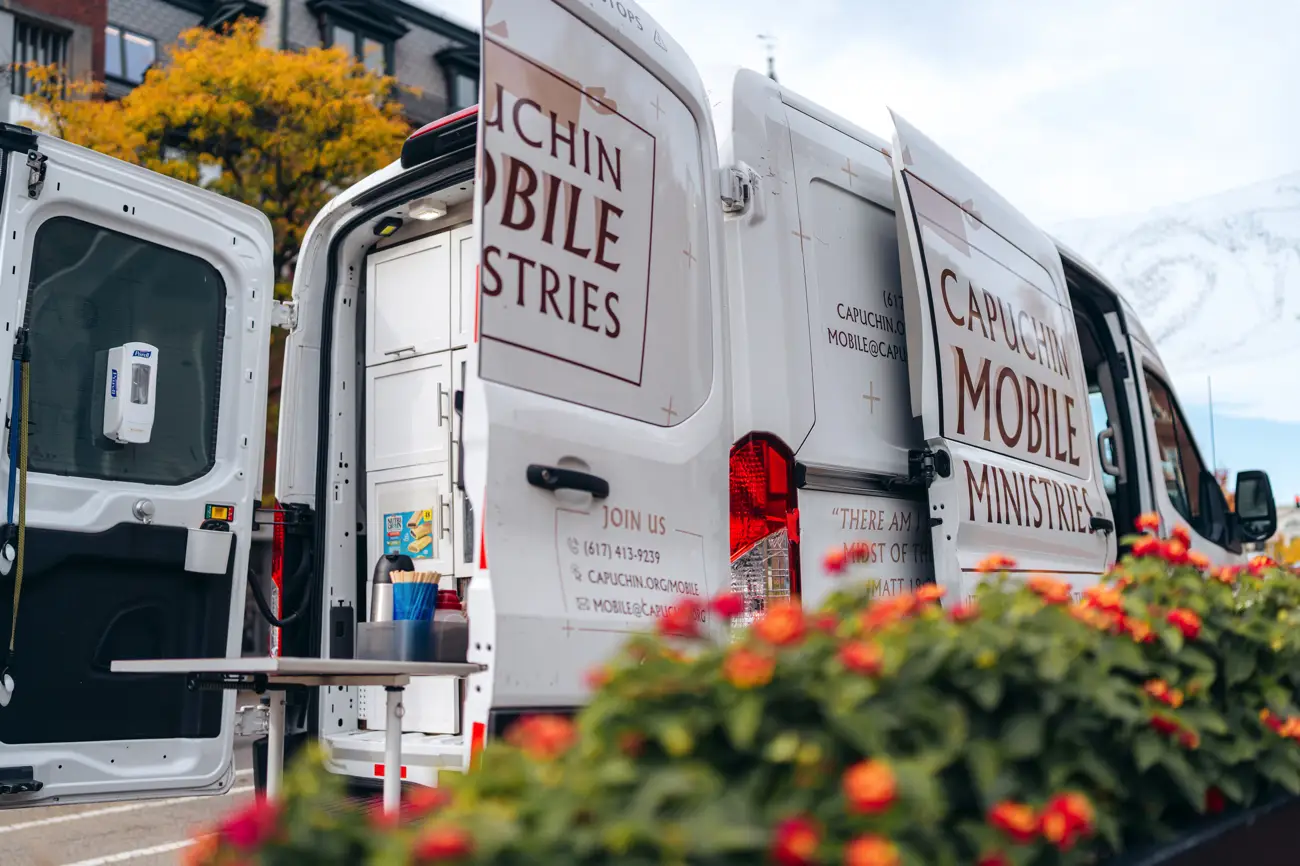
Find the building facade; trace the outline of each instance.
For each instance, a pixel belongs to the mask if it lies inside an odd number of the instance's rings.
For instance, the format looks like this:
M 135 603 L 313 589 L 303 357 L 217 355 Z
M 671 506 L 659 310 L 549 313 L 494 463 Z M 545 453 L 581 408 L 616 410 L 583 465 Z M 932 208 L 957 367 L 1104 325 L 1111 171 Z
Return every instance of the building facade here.
M 57 64 L 77 78 L 101 77 L 104 63 L 104 33 L 107 26 L 107 0 L 0 0 L 0 104 L 0 121 L 23 122 L 31 118 L 22 99 L 30 86 L 21 67 L 29 63 L 44 65 Z
M 218 27 L 245 15 L 262 20 L 267 43 L 281 49 L 342 46 L 373 71 L 394 76 L 403 87 L 401 99 L 413 124 L 422 124 L 477 102 L 478 68 L 478 33 L 402 0 L 106 0 L 104 79 L 110 95 L 123 95 L 143 80 L 144 73 L 186 29 L 198 26 Z

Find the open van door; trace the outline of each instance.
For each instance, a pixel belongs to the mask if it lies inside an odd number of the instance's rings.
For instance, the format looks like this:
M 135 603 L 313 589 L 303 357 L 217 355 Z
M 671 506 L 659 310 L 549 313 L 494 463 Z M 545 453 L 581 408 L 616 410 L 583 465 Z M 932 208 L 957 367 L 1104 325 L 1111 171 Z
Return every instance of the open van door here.
M 273 274 L 271 226 L 260 212 L 190 185 L 18 127 L 0 126 L 4 181 L 0 197 L 0 316 L 9 348 L 24 340 L 28 349 L 25 478 L 18 448 L 4 450 L 2 468 L 26 498 L 25 537 L 13 656 L 6 665 L 15 689 L 0 713 L 0 807 L 223 791 L 233 783 L 233 692 L 189 691 L 182 677 L 110 674 L 114 660 L 239 656 L 253 509 L 261 480 Z M 17 567 L 7 564 L 0 579 L 0 648 L 9 646 Z M 4 364 L 0 399 L 5 417 L 22 429 L 22 388 L 14 388 L 14 365 Z
M 493 0 L 485 5 L 476 222 L 482 240 L 478 345 L 465 404 L 466 479 L 476 514 L 482 514 L 484 553 L 470 588 L 471 659 L 488 663 L 491 672 L 470 680 L 470 698 L 500 708 L 576 706 L 585 699 L 584 675 L 630 633 L 651 628 L 656 616 L 684 596 L 703 601 L 728 579 L 727 464 L 730 428 L 724 358 L 717 156 L 707 95 L 684 51 L 634 3 L 587 3 L 576 0 Z M 483 718 L 467 703 L 469 718 Z
M 937 577 L 953 598 L 965 598 L 975 589 L 980 562 L 993 553 L 1009 554 L 1017 563 L 1014 572 L 1055 574 L 1078 589 L 1094 583 L 1115 557 L 1115 531 L 1095 452 L 1085 375 L 1063 267 L 1054 243 L 1011 205 L 906 121 L 894 114 L 896 135 L 892 151 L 913 414 L 922 419 L 926 449 L 913 455 L 914 473 L 927 482 Z

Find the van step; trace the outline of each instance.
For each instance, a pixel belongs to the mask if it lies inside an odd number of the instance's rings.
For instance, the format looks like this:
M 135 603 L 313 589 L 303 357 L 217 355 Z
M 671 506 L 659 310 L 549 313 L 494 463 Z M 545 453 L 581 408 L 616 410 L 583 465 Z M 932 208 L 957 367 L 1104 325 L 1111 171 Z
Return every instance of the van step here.
M 15 794 L 32 793 L 39 791 L 43 788 L 43 782 L 35 779 L 33 767 L 29 766 L 22 767 L 0 767 L 0 796 Z

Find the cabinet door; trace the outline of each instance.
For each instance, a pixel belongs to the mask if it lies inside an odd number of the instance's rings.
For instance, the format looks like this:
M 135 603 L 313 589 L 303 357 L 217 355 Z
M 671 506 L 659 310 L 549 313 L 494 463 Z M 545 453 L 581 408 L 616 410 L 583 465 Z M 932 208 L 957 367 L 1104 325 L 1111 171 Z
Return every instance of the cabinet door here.
M 374 253 L 367 260 L 366 288 L 367 308 L 366 365 L 371 366 L 450 348 L 451 288 L 452 284 L 450 235 L 444 232 L 397 245 Z
M 460 436 L 463 429 L 463 412 L 453 417 L 451 473 L 453 497 L 452 517 L 453 525 L 454 574 L 459 578 L 467 578 L 473 576 L 477 525 L 470 498 L 465 495 L 464 482 L 464 459 Z M 453 394 L 464 394 L 467 376 L 468 350 L 454 350 L 451 354 L 452 359 L 451 370 Z
M 436 463 L 447 463 L 452 425 L 451 358 L 449 353 L 443 352 L 370 367 L 366 371 L 366 429 L 367 471 L 373 471 Z
M 478 250 L 473 225 L 465 225 L 450 231 L 451 259 L 451 348 L 462 348 L 469 345 L 473 340 L 475 312 L 476 308 Z
M 439 585 L 454 589 L 451 529 L 451 487 L 447 462 L 436 464 L 367 473 L 367 534 L 372 540 L 369 546 L 369 561 L 372 566 L 385 552 L 409 555 L 419 571 L 436 571 L 447 577 Z

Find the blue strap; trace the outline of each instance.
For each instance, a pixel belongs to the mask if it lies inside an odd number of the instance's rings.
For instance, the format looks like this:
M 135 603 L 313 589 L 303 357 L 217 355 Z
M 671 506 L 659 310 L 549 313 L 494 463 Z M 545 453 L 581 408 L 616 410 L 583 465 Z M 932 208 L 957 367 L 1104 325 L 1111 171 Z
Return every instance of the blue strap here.
M 13 386 L 10 407 L 9 453 L 9 465 L 7 495 L 7 524 L 12 526 L 14 522 L 15 497 L 18 465 L 19 434 L 22 367 L 21 359 L 15 358 L 13 364 L 13 373 L 12 378 Z

